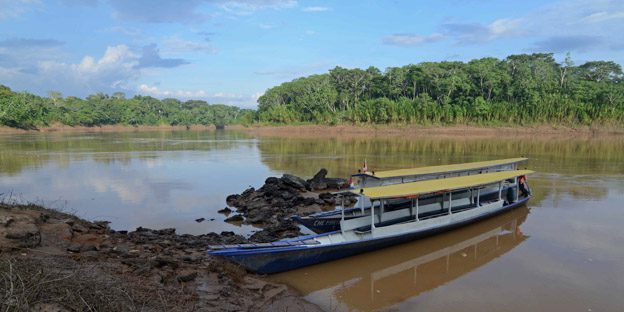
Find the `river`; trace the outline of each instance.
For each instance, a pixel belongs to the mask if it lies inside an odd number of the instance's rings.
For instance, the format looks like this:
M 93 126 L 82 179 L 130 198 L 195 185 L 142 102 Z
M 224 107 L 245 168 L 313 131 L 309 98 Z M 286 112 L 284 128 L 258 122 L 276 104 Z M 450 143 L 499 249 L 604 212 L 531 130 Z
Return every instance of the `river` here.
M 140 226 L 155 228 L 175 227 L 179 233 L 198 234 L 225 231 L 249 234 L 258 229 L 221 222 L 226 217 L 216 211 L 224 207 L 226 195 L 241 192 L 249 186 L 260 187 L 266 177 L 290 173 L 305 177 L 311 176 L 321 167 L 327 168 L 330 176 L 346 177 L 367 160 L 370 169 L 379 170 L 525 156 L 531 158 L 526 167 L 537 172 L 528 178 L 535 196 L 526 206 L 452 232 L 379 251 L 272 276 L 276 280 L 293 286 L 307 299 L 329 311 L 357 310 L 428 311 L 517 311 L 540 310 L 593 311 L 621 311 L 624 306 L 624 217 L 624 137 L 587 138 L 518 136 L 479 138 L 463 137 L 347 136 L 329 137 L 257 136 L 235 131 L 160 131 L 152 132 L 0 134 L 0 199 L 29 201 L 71 212 L 88 219 L 112 221 L 111 227 L 118 230 L 130 230 Z M 198 218 L 207 218 L 203 223 L 194 222 Z

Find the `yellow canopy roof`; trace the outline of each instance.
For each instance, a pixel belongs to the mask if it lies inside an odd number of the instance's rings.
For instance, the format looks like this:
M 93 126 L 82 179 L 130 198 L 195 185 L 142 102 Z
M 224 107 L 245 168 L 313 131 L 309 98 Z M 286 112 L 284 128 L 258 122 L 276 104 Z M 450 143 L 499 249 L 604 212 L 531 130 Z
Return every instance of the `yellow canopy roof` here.
M 468 163 L 445 165 L 422 167 L 416 168 L 402 169 L 383 171 L 376 171 L 374 175 L 370 172 L 366 172 L 365 175 L 377 178 L 399 177 L 404 176 L 420 175 L 436 173 L 452 172 L 468 170 L 473 170 L 481 168 L 510 164 L 526 161 L 528 158 L 512 158 L 508 159 L 485 161 Z
M 456 177 L 441 179 L 430 180 L 399 184 L 390 185 L 375 187 L 362 188 L 362 194 L 358 188 L 350 192 L 363 195 L 372 199 L 389 198 L 416 196 L 422 194 L 427 194 L 442 191 L 447 191 L 463 189 L 495 183 L 518 176 L 533 173 L 531 170 L 513 170 L 509 171 L 505 171 Z

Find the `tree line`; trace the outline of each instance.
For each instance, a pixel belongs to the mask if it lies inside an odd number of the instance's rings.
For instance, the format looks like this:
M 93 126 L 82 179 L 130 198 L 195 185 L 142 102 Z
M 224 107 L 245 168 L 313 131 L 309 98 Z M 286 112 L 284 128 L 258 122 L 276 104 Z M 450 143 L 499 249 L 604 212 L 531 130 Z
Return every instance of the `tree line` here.
M 257 121 L 275 123 L 308 122 L 332 124 L 345 122 L 358 123 L 406 123 L 439 124 L 471 123 L 492 125 L 503 124 L 554 123 L 573 125 L 598 123 L 622 125 L 624 118 L 624 80 L 621 66 L 611 61 L 590 61 L 576 67 L 569 56 L 559 64 L 550 52 L 529 54 L 511 55 L 503 60 L 491 57 L 472 60 L 466 63 L 456 61 L 428 62 L 388 68 L 383 72 L 373 66 L 366 69 L 336 67 L 327 73 L 300 78 L 269 89 L 258 100 Z
M 144 125 L 212 125 L 221 126 L 234 123 L 251 123 L 255 116 L 255 111 L 236 107 L 219 104 L 211 105 L 204 101 L 196 100 L 182 101 L 169 98 L 161 100 L 148 96 L 142 96 L 138 95 L 127 99 L 124 94 L 119 92 L 111 95 L 100 93 L 94 94 L 83 99 L 71 96 L 64 97 L 58 92 L 50 92 L 47 98 L 24 92 L 15 92 L 6 86 L 0 85 L 0 125 L 26 129 L 32 129 L 57 123 L 72 126 L 131 125 L 135 126 Z

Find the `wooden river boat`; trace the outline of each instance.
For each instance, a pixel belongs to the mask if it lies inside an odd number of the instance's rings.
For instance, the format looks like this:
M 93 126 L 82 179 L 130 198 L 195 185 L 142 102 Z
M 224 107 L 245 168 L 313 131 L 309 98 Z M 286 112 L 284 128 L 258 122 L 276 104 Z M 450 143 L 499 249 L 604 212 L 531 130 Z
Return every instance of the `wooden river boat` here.
M 252 271 L 266 274 L 281 272 L 379 249 L 435 234 L 455 228 L 483 219 L 524 204 L 531 198 L 530 193 L 520 192 L 519 178 L 531 173 L 530 169 L 496 172 L 474 175 L 365 188 L 358 190 L 357 194 L 379 203 L 378 207 L 373 204 L 370 215 L 348 220 L 341 217 L 340 231 L 306 236 L 269 243 L 225 245 L 209 246 L 209 253 L 238 263 Z M 398 198 L 409 199 L 411 203 L 408 208 L 388 211 L 384 209 L 387 201 Z M 498 186 L 498 195 L 495 199 L 484 200 L 481 196 L 481 189 Z M 419 197 L 431 194 L 440 195 L 440 201 L 420 206 Z M 468 191 L 469 197 L 453 200 L 455 194 Z M 504 199 L 502 191 L 505 187 L 508 191 Z
M 351 179 L 355 189 L 367 187 L 388 185 L 453 177 L 513 170 L 517 170 L 519 163 L 527 161 L 527 158 L 510 158 L 506 159 L 485 161 L 468 163 L 395 170 L 368 173 L 359 173 L 352 175 Z M 342 206 L 338 210 L 317 213 L 307 216 L 292 216 L 295 221 L 316 233 L 324 233 L 339 230 Z M 346 219 L 356 218 L 370 214 L 371 202 L 360 196 L 358 201 L 359 207 L 344 209 Z M 395 199 L 387 202 L 385 210 L 394 210 L 404 208 L 410 205 L 410 201 L 405 199 Z M 488 189 L 483 189 L 480 194 L 486 201 L 498 195 L 498 187 L 492 187 Z M 421 198 L 421 204 L 439 201 L 439 195 L 430 195 Z M 456 199 L 469 196 L 468 192 L 455 194 Z M 507 191 L 506 187 L 503 192 Z

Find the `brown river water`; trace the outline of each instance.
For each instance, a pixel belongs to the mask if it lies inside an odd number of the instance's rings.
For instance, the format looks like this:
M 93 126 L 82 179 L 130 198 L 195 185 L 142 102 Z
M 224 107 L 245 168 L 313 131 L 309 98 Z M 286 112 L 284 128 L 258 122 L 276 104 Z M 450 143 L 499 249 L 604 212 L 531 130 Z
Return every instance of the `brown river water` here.
M 624 137 L 585 138 L 527 137 L 474 138 L 376 136 L 338 137 L 256 137 L 236 131 L 161 131 L 154 132 L 0 134 L 0 198 L 7 200 L 32 201 L 71 212 L 90 220 L 110 220 L 114 229 L 133 229 L 139 226 L 156 228 L 175 227 L 179 233 L 199 234 L 208 232 L 233 231 L 247 235 L 258 229 L 249 226 L 237 226 L 222 222 L 225 217 L 215 211 L 224 207 L 226 195 L 241 192 L 249 186 L 260 187 L 266 177 L 290 173 L 308 178 L 323 166 L 331 176 L 345 177 L 357 170 L 365 158 L 372 170 L 379 170 L 525 156 L 531 158 L 526 167 L 537 172 L 528 178 L 535 196 L 528 205 L 451 232 L 378 251 L 275 275 L 270 278 L 293 286 L 308 300 L 328 311 L 450 311 L 624 311 Z M 208 219 L 200 223 L 193 221 L 201 217 Z

